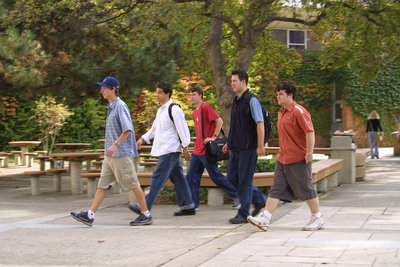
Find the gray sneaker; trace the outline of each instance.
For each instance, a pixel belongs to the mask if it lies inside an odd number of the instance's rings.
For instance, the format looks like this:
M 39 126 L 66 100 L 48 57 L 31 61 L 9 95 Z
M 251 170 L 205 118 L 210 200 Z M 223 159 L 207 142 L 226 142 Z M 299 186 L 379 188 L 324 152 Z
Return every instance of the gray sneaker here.
M 137 205 L 129 205 L 128 208 L 135 213 L 139 215 L 141 214 L 141 210 L 139 206 Z
M 83 211 L 78 214 L 74 212 L 72 212 L 70 213 L 73 218 L 78 221 L 86 225 L 91 227 L 93 223 L 94 219 L 89 219 L 87 211 Z
M 133 226 L 152 225 L 151 224 L 153 223 L 152 218 L 152 216 L 146 217 L 142 212 L 135 220 L 130 222 L 130 225 Z
M 233 201 L 232 209 L 237 210 L 239 210 L 241 207 L 240 200 L 238 198 L 234 198 Z

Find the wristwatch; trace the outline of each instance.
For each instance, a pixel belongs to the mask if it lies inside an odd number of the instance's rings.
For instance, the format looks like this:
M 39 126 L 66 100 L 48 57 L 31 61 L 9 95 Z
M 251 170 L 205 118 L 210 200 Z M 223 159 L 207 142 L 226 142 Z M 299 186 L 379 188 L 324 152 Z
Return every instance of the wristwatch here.
M 213 137 L 217 137 L 218 136 L 215 132 L 213 135 Z
M 118 146 L 120 143 L 117 139 L 114 143 Z
M 312 156 L 313 154 L 313 152 L 307 152 L 306 155 L 308 156 Z

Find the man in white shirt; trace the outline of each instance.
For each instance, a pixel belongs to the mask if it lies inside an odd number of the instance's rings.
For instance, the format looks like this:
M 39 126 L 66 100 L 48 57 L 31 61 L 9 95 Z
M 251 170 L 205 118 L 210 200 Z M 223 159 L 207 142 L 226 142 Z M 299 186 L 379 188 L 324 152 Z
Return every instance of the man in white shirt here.
M 172 120 L 169 115 L 169 108 L 172 103 L 171 97 L 172 93 L 172 86 L 166 82 L 158 82 L 156 88 L 156 94 L 157 100 L 161 105 L 157 112 L 156 117 L 150 130 L 143 135 L 137 142 L 137 147 L 140 151 L 143 141 L 149 144 L 151 139 L 154 139 L 151 152 L 151 156 L 158 156 L 158 163 L 156 169 L 151 178 L 150 192 L 146 197 L 146 203 L 150 211 L 158 195 L 168 179 L 168 177 L 175 186 L 176 197 L 180 211 L 174 213 L 174 216 L 195 215 L 195 209 L 188 183 L 184 176 L 182 167 L 180 161 L 180 157 L 183 149 L 183 155 L 186 160 L 190 160 L 191 156 L 188 150 L 188 146 L 190 142 L 190 132 L 182 109 L 177 105 L 173 105 L 171 110 Z M 138 204 L 135 205 L 129 205 L 129 209 L 138 214 L 140 213 L 140 208 Z

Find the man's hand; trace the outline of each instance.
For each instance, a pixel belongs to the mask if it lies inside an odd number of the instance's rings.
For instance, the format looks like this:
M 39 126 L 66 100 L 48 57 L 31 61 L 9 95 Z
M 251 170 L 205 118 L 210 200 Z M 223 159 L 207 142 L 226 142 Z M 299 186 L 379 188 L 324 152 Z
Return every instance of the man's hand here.
M 265 147 L 263 146 L 258 146 L 256 152 L 257 150 L 257 156 L 261 156 L 265 155 Z
M 228 151 L 227 144 L 227 143 L 223 146 L 222 151 L 224 153 L 226 153 Z
M 139 150 L 141 150 L 141 147 L 143 140 L 141 137 L 136 143 L 138 151 Z
M 191 159 L 191 155 L 189 151 L 184 151 L 182 156 L 183 156 L 186 161 L 190 161 Z
M 305 159 L 306 163 L 308 163 L 312 161 L 313 159 L 313 155 L 311 154 L 312 155 L 307 155 L 306 153 Z
M 113 143 L 106 152 L 106 156 L 111 157 L 117 148 L 117 145 L 114 143 Z
M 209 141 L 213 141 L 217 139 L 217 137 L 209 137 L 205 139 L 204 140 L 204 144 L 208 143 Z

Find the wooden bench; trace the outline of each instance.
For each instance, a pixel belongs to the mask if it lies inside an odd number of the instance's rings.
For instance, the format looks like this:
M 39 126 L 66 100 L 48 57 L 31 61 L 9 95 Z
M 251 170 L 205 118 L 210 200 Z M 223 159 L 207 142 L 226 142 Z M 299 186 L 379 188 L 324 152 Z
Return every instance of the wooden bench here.
M 9 167 L 8 166 L 9 157 L 13 155 L 12 154 L 7 152 L 0 152 L 0 158 L 3 162 L 3 167 L 5 168 Z
M 34 195 L 39 195 L 40 193 L 40 176 L 44 175 L 47 173 L 44 171 L 25 171 L 24 174 L 30 176 L 31 184 L 31 194 Z
M 140 166 L 144 166 L 144 172 L 154 172 L 158 162 L 146 162 L 144 161 L 139 163 Z
M 331 155 L 331 148 L 314 148 L 313 153 L 316 154 L 321 154 L 329 156 Z M 269 154 L 273 155 L 273 158 L 276 158 L 279 153 L 279 147 L 270 147 L 266 146 L 265 149 L 266 153 Z
M 337 172 L 343 168 L 343 159 L 325 159 L 317 162 L 312 165 L 312 176 L 315 185 L 318 192 L 327 192 L 327 188 L 330 188 L 338 186 L 338 179 Z M 208 195 L 209 195 L 208 199 L 212 199 L 216 202 L 223 203 L 223 191 L 217 187 L 208 174 L 204 173 L 200 182 L 200 187 L 205 187 L 209 189 Z M 261 172 L 259 173 L 255 173 L 253 177 L 253 184 L 258 187 L 267 187 L 272 186 L 273 182 L 274 172 Z M 137 173 L 139 181 L 142 186 L 150 186 L 152 173 L 150 171 L 145 173 Z M 171 181 L 168 179 L 165 185 L 173 185 Z M 227 175 L 225 172 L 224 174 L 226 177 Z M 211 189 L 217 189 L 215 190 L 209 190 Z M 214 200 L 216 199 L 221 199 L 219 200 Z
M 53 174 L 53 191 L 56 192 L 61 192 L 62 183 L 61 182 L 62 173 L 66 173 L 67 171 L 67 169 L 48 169 L 46 172 L 50 174 Z

